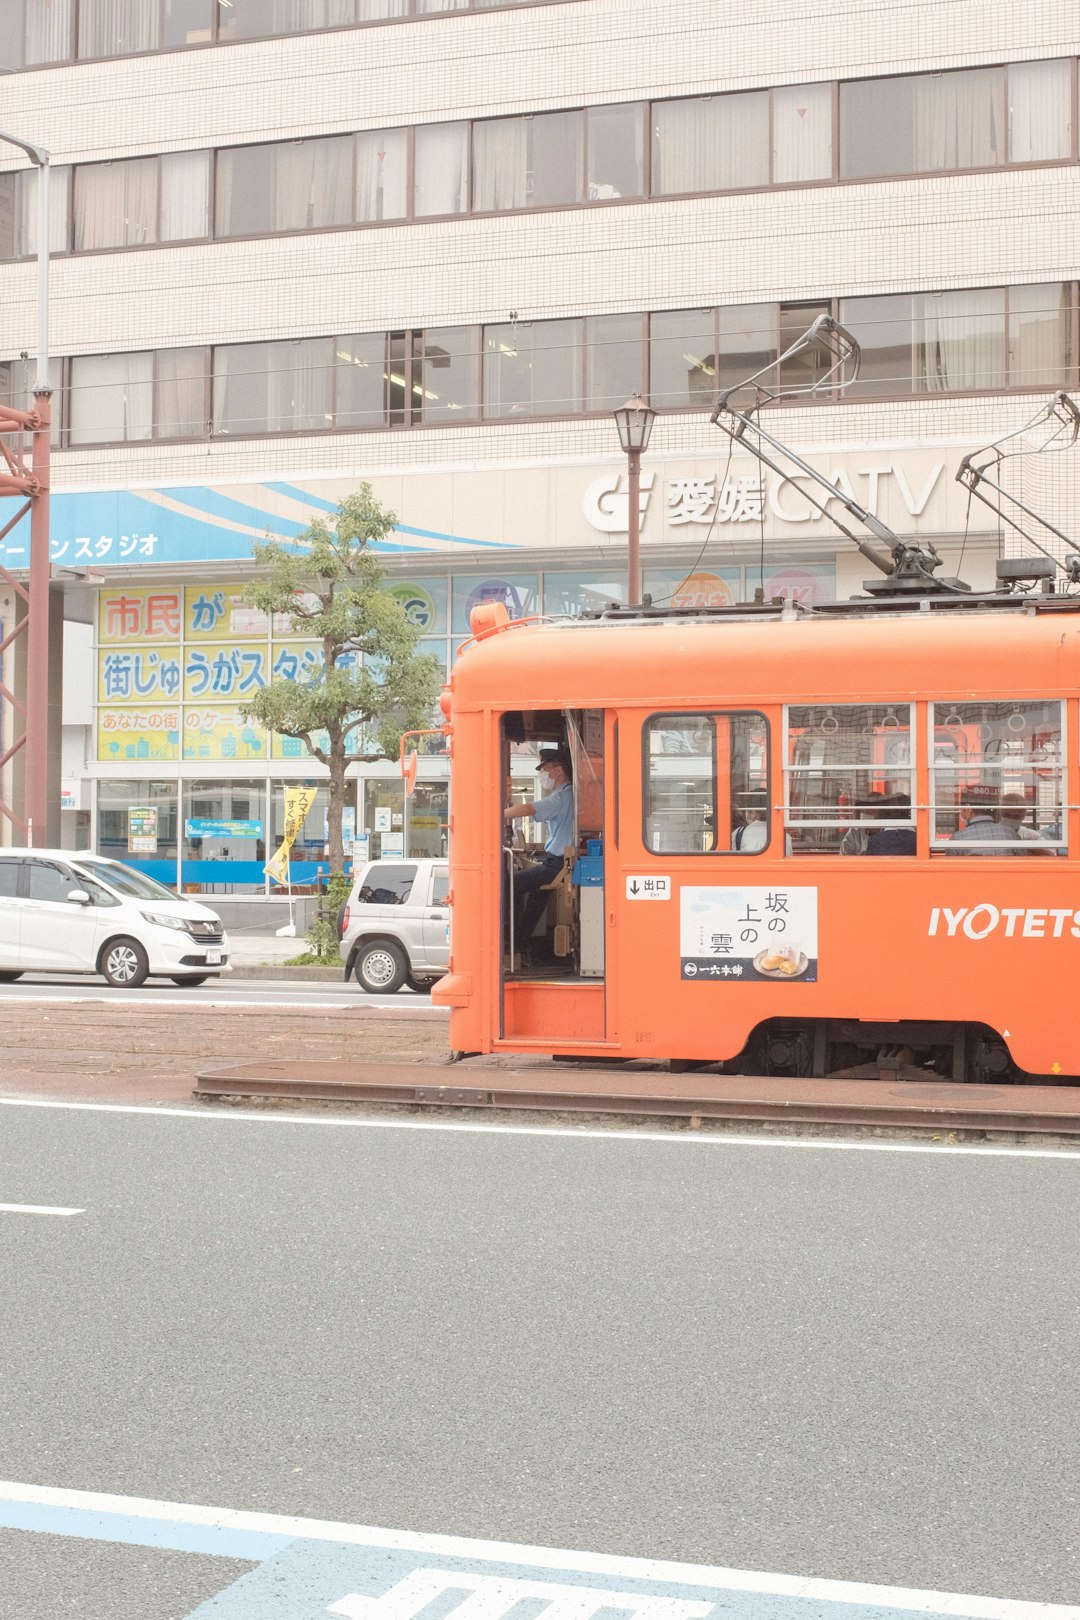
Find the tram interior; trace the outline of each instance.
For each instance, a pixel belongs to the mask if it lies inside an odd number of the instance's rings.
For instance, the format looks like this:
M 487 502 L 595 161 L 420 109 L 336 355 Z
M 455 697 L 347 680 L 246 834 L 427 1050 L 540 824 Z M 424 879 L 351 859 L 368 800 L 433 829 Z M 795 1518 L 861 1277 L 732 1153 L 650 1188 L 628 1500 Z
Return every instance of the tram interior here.
M 504 839 L 502 927 L 503 976 L 516 979 L 602 979 L 604 975 L 603 916 L 604 766 L 604 712 L 600 710 L 540 710 L 509 713 L 503 717 L 501 731 L 503 781 L 510 783 L 512 754 L 519 770 L 524 759 L 539 775 L 544 764 L 558 757 L 568 762 L 573 806 L 573 832 L 560 851 L 548 852 L 545 847 L 551 836 L 548 826 L 527 816 L 507 823 Z M 561 856 L 562 865 L 538 892 L 547 898 L 534 904 L 540 916 L 525 936 L 525 895 L 515 889 L 515 874 L 525 874 L 549 853 Z M 514 795 L 518 803 L 533 802 L 544 793 L 540 786 Z M 506 803 L 515 802 L 507 790 Z

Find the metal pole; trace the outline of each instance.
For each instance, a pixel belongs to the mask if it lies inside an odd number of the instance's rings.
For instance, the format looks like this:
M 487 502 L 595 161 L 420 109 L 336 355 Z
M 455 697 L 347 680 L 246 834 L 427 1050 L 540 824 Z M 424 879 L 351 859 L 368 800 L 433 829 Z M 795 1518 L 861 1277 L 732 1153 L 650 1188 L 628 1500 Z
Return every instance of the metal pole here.
M 50 154 L 42 147 L 1 131 L 0 140 L 25 152 L 37 169 L 37 345 L 34 393 L 39 425 L 33 429 L 32 467 L 38 486 L 31 505 L 31 547 L 27 611 L 25 786 L 23 813 L 27 824 L 27 844 L 40 847 L 48 843 L 49 803 L 48 780 L 49 740 L 49 588 L 51 575 L 49 494 L 51 426 L 48 337 L 48 295 L 50 243 L 49 193 Z
M 629 468 L 628 557 L 628 604 L 632 609 L 642 605 L 642 588 L 640 558 L 640 480 L 641 450 L 631 449 L 628 453 Z

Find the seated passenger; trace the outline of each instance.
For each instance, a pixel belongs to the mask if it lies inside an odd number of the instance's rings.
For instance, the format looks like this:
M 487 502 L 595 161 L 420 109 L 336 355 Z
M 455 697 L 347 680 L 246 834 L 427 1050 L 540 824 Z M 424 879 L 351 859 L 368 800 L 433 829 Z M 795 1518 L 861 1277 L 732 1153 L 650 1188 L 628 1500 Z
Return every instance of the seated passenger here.
M 1010 826 L 1015 829 L 1024 847 L 1022 854 L 1044 856 L 1053 853 L 1045 848 L 1045 840 L 1035 829 L 1025 824 L 1028 811 L 1028 806 L 1023 794 L 1013 792 L 1003 795 L 999 811 L 999 821 L 1004 826 Z M 1030 845 L 1041 846 L 1034 848 Z
M 756 853 L 766 848 L 769 840 L 769 833 L 767 817 L 767 806 L 763 796 L 749 795 L 744 798 L 743 823 L 734 830 L 732 841 L 732 848 L 739 853 Z
M 951 836 L 945 854 L 976 856 L 1015 856 L 1023 853 L 1020 847 L 1021 840 L 1015 827 L 997 820 L 994 813 L 996 807 L 982 799 L 980 788 L 961 793 L 960 814 L 964 825 Z M 1005 847 L 1004 840 L 1017 847 Z
M 911 801 L 907 794 L 899 794 L 885 800 L 879 813 L 883 819 L 907 823 L 907 825 L 877 829 L 868 836 L 866 851 L 867 856 L 903 856 L 916 854 L 916 830 L 910 825 L 911 813 Z
M 871 830 L 868 826 L 856 824 L 846 830 L 840 842 L 839 853 L 844 856 L 865 855 Z M 858 815 L 861 822 L 879 819 L 879 809 L 886 796 L 879 791 L 870 791 L 863 802 L 858 807 Z

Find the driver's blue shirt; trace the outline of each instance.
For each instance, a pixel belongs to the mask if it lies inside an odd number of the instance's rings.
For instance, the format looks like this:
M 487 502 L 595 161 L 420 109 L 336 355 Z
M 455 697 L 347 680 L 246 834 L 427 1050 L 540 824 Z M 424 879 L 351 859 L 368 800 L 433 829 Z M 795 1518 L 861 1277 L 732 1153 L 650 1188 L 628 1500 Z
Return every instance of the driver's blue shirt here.
M 533 820 L 549 826 L 544 846 L 546 853 L 561 856 L 566 848 L 574 843 L 574 805 L 572 788 L 569 783 L 563 783 L 550 796 L 534 801 Z

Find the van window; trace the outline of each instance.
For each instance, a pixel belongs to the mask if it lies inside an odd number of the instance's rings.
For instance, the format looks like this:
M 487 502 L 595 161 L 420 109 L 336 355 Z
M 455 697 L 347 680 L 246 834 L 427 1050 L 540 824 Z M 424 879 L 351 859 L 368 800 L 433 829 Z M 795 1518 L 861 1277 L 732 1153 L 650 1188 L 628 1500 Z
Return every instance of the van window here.
M 785 821 L 791 854 L 863 855 L 915 853 L 913 709 L 907 702 L 854 705 L 789 705 L 785 711 Z
M 769 835 L 768 723 L 763 715 L 754 711 L 654 715 L 644 727 L 644 839 L 646 848 L 656 853 L 758 854 L 767 847 Z
M 413 863 L 398 864 L 386 862 L 374 863 L 368 870 L 357 895 L 358 902 L 371 904 L 392 905 L 404 905 L 408 903 L 417 871 L 417 865 Z
M 18 895 L 19 885 L 19 875 L 23 863 L 18 860 L 0 860 L 0 898 L 13 898 Z
M 432 905 L 446 906 L 449 889 L 449 879 L 448 870 L 443 868 L 436 868 L 433 878 Z

